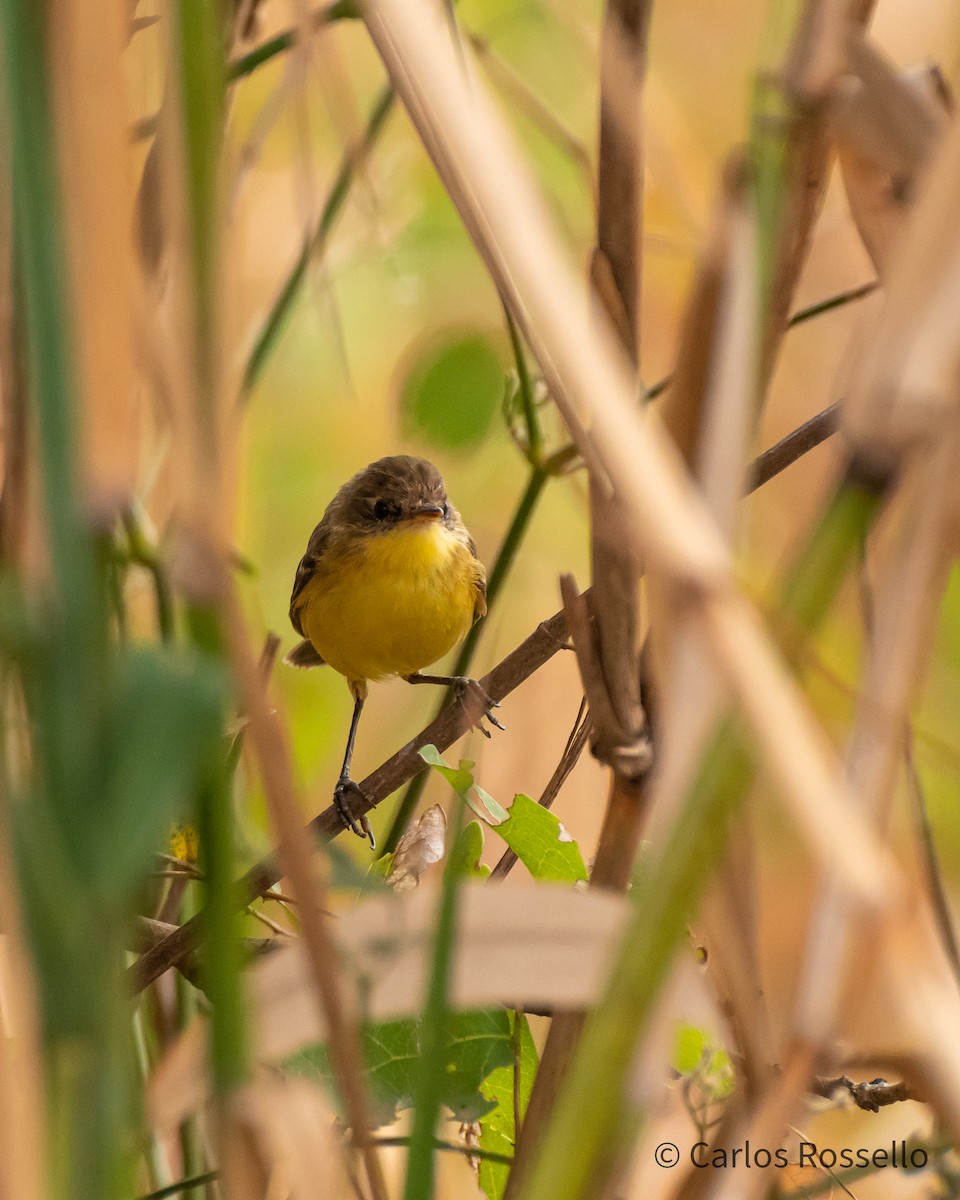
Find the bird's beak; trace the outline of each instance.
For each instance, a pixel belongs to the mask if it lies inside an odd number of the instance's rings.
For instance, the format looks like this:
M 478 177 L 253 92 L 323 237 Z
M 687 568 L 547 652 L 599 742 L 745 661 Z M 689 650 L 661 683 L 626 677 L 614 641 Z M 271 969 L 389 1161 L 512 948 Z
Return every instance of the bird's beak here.
M 438 505 L 422 505 L 411 512 L 410 519 L 421 521 L 431 521 L 438 520 L 443 517 L 444 511 L 442 507 Z

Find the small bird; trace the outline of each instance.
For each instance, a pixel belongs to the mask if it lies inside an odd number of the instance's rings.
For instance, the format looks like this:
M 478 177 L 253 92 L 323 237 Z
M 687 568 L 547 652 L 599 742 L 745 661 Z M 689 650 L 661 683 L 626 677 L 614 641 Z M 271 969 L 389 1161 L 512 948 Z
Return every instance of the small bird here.
M 456 687 L 461 701 L 471 692 L 492 725 L 503 728 L 491 711 L 496 705 L 474 679 L 420 674 L 422 668 L 445 656 L 486 612 L 486 575 L 471 536 L 448 498 L 439 470 L 428 461 L 403 455 L 386 457 L 368 465 L 340 488 L 313 532 L 296 572 L 289 610 L 291 624 L 304 639 L 288 653 L 284 661 L 301 669 L 327 664 L 345 677 L 355 702 L 342 768 L 333 800 L 346 828 L 376 844 L 365 814 L 354 815 L 350 801 L 363 795 L 349 774 L 358 724 L 370 682 L 398 676 L 413 684 L 429 683 Z

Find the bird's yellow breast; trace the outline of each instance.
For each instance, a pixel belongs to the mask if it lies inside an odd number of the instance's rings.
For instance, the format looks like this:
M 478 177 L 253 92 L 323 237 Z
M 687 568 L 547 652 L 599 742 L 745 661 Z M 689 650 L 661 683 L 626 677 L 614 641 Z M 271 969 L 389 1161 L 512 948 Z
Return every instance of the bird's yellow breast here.
M 411 674 L 439 660 L 464 637 L 473 622 L 477 596 L 478 564 L 468 547 L 440 522 L 413 522 L 377 535 L 360 538 L 327 551 L 305 589 L 299 611 L 302 630 L 326 662 L 350 680 L 379 679 L 387 676 Z

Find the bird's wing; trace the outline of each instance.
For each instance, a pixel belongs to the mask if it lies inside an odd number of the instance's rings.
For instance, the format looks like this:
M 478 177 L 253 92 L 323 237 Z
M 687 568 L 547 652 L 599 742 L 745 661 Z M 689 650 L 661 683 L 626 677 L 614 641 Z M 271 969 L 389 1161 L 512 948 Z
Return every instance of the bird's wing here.
M 468 543 L 469 548 L 473 556 L 475 568 L 474 584 L 475 588 L 474 609 L 474 622 L 485 616 L 487 609 L 487 584 L 485 570 L 479 558 L 474 540 L 470 537 Z
M 297 569 L 290 601 L 289 612 L 290 621 L 297 632 L 304 636 L 300 621 L 301 595 L 314 574 L 320 559 L 330 540 L 329 508 L 323 518 L 313 531 L 304 554 Z

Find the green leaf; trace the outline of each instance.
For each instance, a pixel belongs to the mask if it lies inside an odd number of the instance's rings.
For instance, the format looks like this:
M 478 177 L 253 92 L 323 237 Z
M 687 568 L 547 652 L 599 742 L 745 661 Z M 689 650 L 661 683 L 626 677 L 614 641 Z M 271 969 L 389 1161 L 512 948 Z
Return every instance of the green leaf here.
M 480 1149 L 512 1156 L 515 1147 L 516 1135 L 514 1116 L 514 1062 L 511 1058 L 511 1063 L 492 1072 L 482 1086 L 482 1094 L 495 1104 L 495 1108 L 480 1120 L 481 1132 Z M 522 1014 L 513 1014 L 513 1020 L 520 1023 L 513 1028 L 519 1036 L 520 1049 L 519 1064 L 519 1094 L 521 1118 L 526 1111 L 539 1061 L 527 1018 Z M 489 1200 L 502 1200 L 510 1168 L 504 1164 L 481 1160 L 479 1171 L 479 1184 Z
M 406 437 L 419 437 L 432 446 L 455 450 L 469 449 L 479 443 L 489 428 L 502 391 L 503 371 L 497 355 L 488 338 L 481 333 L 456 331 L 420 347 L 402 386 L 400 399 L 402 431 Z
M 491 868 L 480 861 L 484 846 L 483 826 L 477 821 L 472 821 L 467 824 L 450 853 L 452 868 L 468 878 L 487 878 L 491 873 Z
M 499 823 L 503 823 L 509 819 L 509 813 L 493 799 L 491 795 L 478 785 L 474 784 L 472 790 L 482 803 L 490 815 Z M 486 814 L 478 810 L 477 805 L 471 802 L 470 794 L 466 794 L 464 798 L 478 816 L 485 820 L 488 819 Z M 467 765 L 472 768 L 474 764 L 461 759 L 461 766 Z
M 538 804 L 525 794 L 516 794 L 509 812 L 509 819 L 496 827 L 496 831 L 517 855 L 536 880 L 574 883 L 589 878 L 578 844 L 572 839 L 559 819 L 549 810 Z
M 459 768 L 450 767 L 434 745 L 428 744 L 419 751 L 421 758 L 448 781 L 453 789 L 483 823 L 491 824 L 508 820 L 510 814 L 501 806 L 483 789 L 476 784 L 472 772 L 475 763 L 470 760 L 460 760 Z
M 498 1102 L 481 1088 L 491 1073 L 512 1063 L 512 1034 L 509 1014 L 501 1009 L 449 1015 L 450 1042 L 443 1063 L 442 1101 L 454 1119 L 463 1122 L 476 1122 L 493 1110 Z M 376 1127 L 392 1123 L 398 1112 L 412 1106 L 420 1051 L 420 1022 L 414 1018 L 365 1026 L 362 1037 L 366 1081 L 372 1122 Z M 287 1069 L 295 1073 L 320 1077 L 332 1089 L 333 1081 L 326 1044 L 305 1049 L 287 1063 Z
M 473 777 L 470 770 L 475 764 L 468 760 L 461 760 L 459 769 L 451 768 L 433 744 L 427 744 L 418 752 L 423 761 L 432 767 L 448 781 L 453 789 L 461 796 L 473 785 Z
M 456 1120 L 467 1123 L 476 1121 L 492 1111 L 496 1101 L 485 1096 L 482 1084 L 493 1072 L 512 1063 L 512 1031 L 509 1013 L 502 1010 L 491 1010 L 452 1015 L 450 1019 L 451 1046 L 447 1064 L 443 1100 Z
M 362 1035 L 365 1075 L 371 1100 L 371 1120 L 375 1126 L 392 1123 L 399 1111 L 412 1106 L 415 1084 L 415 1068 L 419 1055 L 418 1021 L 411 1019 L 366 1027 Z

